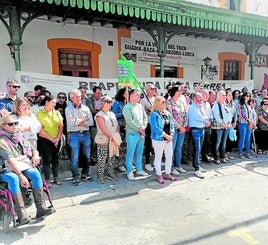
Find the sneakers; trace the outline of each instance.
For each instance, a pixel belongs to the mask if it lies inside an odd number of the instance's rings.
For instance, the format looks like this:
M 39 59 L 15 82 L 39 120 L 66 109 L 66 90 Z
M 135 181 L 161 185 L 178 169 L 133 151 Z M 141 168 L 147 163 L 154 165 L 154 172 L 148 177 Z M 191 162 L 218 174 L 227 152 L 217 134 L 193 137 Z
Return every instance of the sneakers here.
M 135 179 L 134 174 L 133 176 L 133 172 L 129 173 L 131 174 L 127 174 L 128 181 L 129 180 L 134 181 Z
M 186 170 L 181 167 L 175 167 L 175 169 L 181 173 L 186 173 Z
M 171 171 L 171 174 L 178 176 L 180 175 L 180 171 L 179 173 L 175 168 Z
M 103 178 L 106 178 L 112 181 L 117 181 L 117 179 L 115 175 L 108 175 Z
M 196 176 L 201 179 L 204 179 L 204 175 L 202 174 L 200 170 L 194 172 L 195 176 Z
M 148 176 L 148 173 L 144 172 L 146 171 L 140 170 L 142 171 L 137 171 L 136 174 L 142 176 Z
M 221 161 L 217 159 L 212 161 L 216 164 L 220 164 L 221 162 Z
M 122 165 L 117 168 L 122 172 L 126 172 L 126 170 L 125 166 Z
M 92 181 L 92 177 L 90 175 L 86 174 L 82 174 L 81 176 L 81 180 L 86 181 Z
M 246 157 L 241 153 L 239 153 L 239 157 L 240 159 L 244 159 Z
M 219 162 L 223 163 L 227 163 L 227 160 L 224 158 L 223 158 L 219 160 L 221 161 Z
M 77 186 L 80 184 L 79 179 L 78 177 L 73 177 L 72 184 L 72 185 Z
M 145 164 L 145 168 L 146 170 L 151 172 L 155 170 L 154 169 L 151 165 L 152 164 Z
M 245 154 L 245 157 L 250 159 L 254 158 L 249 154 Z

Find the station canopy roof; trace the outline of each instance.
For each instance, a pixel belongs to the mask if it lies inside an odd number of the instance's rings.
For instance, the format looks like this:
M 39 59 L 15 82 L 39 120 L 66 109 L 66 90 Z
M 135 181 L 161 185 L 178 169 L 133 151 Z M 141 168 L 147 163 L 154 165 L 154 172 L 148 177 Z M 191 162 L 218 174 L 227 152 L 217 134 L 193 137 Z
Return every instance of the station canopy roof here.
M 60 17 L 62 22 L 72 19 L 76 24 L 85 23 L 90 25 L 95 22 L 99 22 L 101 25 L 112 24 L 115 28 L 124 26 L 129 28 L 134 26 L 140 29 L 146 29 L 146 27 L 156 28 L 160 26 L 165 27 L 179 35 L 191 36 L 198 38 L 224 39 L 228 41 L 257 42 L 268 46 L 268 17 L 256 15 L 199 4 L 185 1 L 173 0 L 159 1 L 161 0 L 65 0 L 5 0 L 0 2 L 0 7 L 6 5 L 14 5 L 18 7 L 20 11 L 30 13 L 34 16 L 46 15 L 48 19 L 53 19 L 54 16 Z

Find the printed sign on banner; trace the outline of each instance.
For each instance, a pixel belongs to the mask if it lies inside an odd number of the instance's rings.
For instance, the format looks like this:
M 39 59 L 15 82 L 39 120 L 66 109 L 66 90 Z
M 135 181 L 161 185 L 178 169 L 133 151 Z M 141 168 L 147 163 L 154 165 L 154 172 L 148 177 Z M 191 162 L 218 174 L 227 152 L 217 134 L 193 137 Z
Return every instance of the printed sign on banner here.
M 19 95 L 22 96 L 26 91 L 33 90 L 34 87 L 39 84 L 45 87 L 55 96 L 60 92 L 64 92 L 69 93 L 73 89 L 77 88 L 80 86 L 86 87 L 88 95 L 92 94 L 92 90 L 94 86 L 101 86 L 104 95 L 106 94 L 114 98 L 119 86 L 118 85 L 118 79 L 113 79 L 105 78 L 107 79 L 97 78 L 86 78 L 63 76 L 34 73 L 27 72 L 21 71 L 15 72 L 15 77 L 21 85 L 21 89 L 19 91 Z M 166 92 L 165 88 L 169 84 L 173 84 L 178 81 L 183 81 L 188 88 L 188 92 L 190 93 L 194 92 L 200 82 L 201 81 L 191 81 L 182 79 L 172 78 L 138 78 L 139 81 L 144 89 L 147 83 L 153 83 L 158 89 L 158 94 L 163 96 Z M 215 90 L 218 85 L 221 85 L 225 88 L 239 89 L 240 91 L 243 87 L 247 87 L 250 92 L 253 88 L 254 84 L 253 80 L 235 80 L 229 81 L 225 80 L 223 81 L 213 81 L 205 83 L 204 88 L 211 90 Z
M 121 37 L 121 51 L 127 60 L 131 60 L 138 63 L 144 63 L 156 65 L 160 65 L 160 60 L 157 52 L 157 48 L 156 44 L 152 41 L 132 38 Z M 172 43 L 172 39 L 167 45 L 166 50 L 166 56 L 164 57 L 165 65 L 168 66 L 179 67 L 183 65 L 191 64 L 192 65 L 196 64 L 196 59 L 197 47 L 187 47 L 183 45 L 180 45 L 176 43 Z

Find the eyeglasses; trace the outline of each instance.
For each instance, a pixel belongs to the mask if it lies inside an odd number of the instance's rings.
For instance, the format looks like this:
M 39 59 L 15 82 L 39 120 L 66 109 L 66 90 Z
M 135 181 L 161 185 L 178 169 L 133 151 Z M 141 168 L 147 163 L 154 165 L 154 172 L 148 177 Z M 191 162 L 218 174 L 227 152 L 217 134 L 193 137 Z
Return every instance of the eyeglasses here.
M 264 106 L 268 106 L 268 104 L 263 104 Z
M 2 124 L 4 125 L 13 126 L 17 126 L 18 124 L 18 122 L 9 122 L 7 123 Z
M 111 104 L 113 102 L 111 101 L 105 101 L 105 103 Z
M 58 96 L 59 99 L 66 99 L 66 97 L 64 96 Z
M 8 86 L 11 87 L 15 89 L 18 89 L 22 86 L 16 85 L 12 85 Z
M 252 97 L 250 95 L 246 95 L 245 97 Z

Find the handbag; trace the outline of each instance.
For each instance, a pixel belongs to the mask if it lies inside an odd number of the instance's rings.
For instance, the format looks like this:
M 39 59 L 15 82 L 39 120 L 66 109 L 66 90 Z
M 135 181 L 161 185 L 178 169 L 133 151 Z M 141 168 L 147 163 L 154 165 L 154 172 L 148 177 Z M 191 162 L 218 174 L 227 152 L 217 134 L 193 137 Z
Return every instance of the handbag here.
M 95 137 L 95 143 L 98 144 L 108 144 L 109 143 L 109 139 L 106 135 L 102 134 L 97 134 Z

